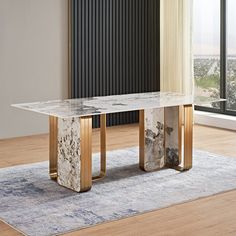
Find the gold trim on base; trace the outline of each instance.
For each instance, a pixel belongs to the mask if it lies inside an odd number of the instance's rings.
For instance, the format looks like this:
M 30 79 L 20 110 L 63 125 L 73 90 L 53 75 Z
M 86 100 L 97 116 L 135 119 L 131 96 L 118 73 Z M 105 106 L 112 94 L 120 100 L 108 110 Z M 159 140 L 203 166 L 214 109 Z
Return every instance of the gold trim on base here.
M 53 180 L 57 180 L 57 160 L 58 156 L 57 143 L 58 125 L 58 118 L 53 116 L 49 116 L 49 174 L 51 179 Z
M 144 161 L 145 157 L 145 123 L 144 118 L 145 120 L 145 114 L 144 110 L 140 110 L 139 113 L 139 165 L 140 169 L 145 170 L 145 165 L 144 167 L 145 159 Z
M 101 116 L 100 114 L 100 149 L 101 155 L 100 170 L 100 174 L 97 176 L 93 176 L 92 179 L 94 181 L 99 180 L 105 177 L 106 173 L 106 114 L 102 114 Z
M 178 146 L 179 162 L 179 166 L 182 162 L 182 133 L 183 117 L 183 106 L 179 106 L 178 113 Z
M 192 105 L 185 105 L 184 108 L 184 159 L 183 168 L 186 170 L 192 168 L 192 159 L 193 133 L 193 110 Z
M 182 166 L 170 167 L 179 171 L 186 171 L 192 168 L 192 162 L 193 142 L 193 105 L 191 104 L 188 105 L 184 105 L 183 107 L 184 111 L 184 151 L 183 155 L 180 155 L 180 157 L 183 156 L 183 166 Z M 179 132 L 182 134 L 182 118 L 180 118 L 182 116 L 182 111 L 180 110 L 179 120 L 180 119 L 181 119 L 181 126 L 179 121 Z M 181 135 L 181 139 L 180 138 L 179 136 L 179 143 L 181 141 L 181 149 L 180 149 L 182 152 L 182 136 Z
M 92 117 L 90 116 L 88 117 L 81 117 L 80 120 L 80 163 L 81 167 L 80 172 L 80 192 L 84 192 L 90 190 L 92 185 Z

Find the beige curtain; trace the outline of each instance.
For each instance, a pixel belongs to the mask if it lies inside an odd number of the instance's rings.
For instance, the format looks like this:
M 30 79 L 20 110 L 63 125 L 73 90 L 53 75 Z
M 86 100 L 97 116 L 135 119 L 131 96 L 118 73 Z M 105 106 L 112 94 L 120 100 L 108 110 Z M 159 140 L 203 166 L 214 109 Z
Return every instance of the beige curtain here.
M 160 42 L 161 52 L 160 59 L 161 63 L 160 67 L 161 81 L 161 91 L 167 91 L 178 92 L 186 94 L 193 94 L 193 67 L 192 44 L 192 0 L 161 0 L 161 18 L 160 35 L 161 39 Z

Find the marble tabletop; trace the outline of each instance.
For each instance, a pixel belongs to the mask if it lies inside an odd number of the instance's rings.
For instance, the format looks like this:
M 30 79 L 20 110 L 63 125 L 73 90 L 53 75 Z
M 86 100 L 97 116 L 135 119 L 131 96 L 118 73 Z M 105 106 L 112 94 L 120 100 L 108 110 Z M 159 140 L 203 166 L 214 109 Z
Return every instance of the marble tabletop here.
M 176 106 L 182 105 L 193 104 L 194 102 L 193 96 L 187 95 L 183 95 L 178 93 L 166 92 L 149 92 L 145 93 L 138 93 L 119 95 L 103 96 L 87 98 L 70 99 L 62 100 L 56 100 L 40 102 L 26 103 L 18 104 L 14 104 L 11 106 L 47 115 L 63 118 L 67 118 L 87 116 L 121 112 L 138 110 L 156 108 Z

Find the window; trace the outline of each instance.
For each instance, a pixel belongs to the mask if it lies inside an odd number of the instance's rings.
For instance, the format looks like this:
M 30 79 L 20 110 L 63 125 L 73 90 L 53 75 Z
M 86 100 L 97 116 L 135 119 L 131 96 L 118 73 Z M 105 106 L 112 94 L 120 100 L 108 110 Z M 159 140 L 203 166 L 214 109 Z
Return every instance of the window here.
M 226 107 L 227 110 L 232 112 L 235 111 L 236 113 L 236 30 L 235 32 L 236 26 L 236 13 L 235 15 L 236 9 L 236 1 L 234 0 L 228 0 L 227 3 L 227 12 L 226 10 L 227 18 L 227 67 L 226 88 L 226 96 L 227 100 Z
M 194 56 L 194 69 L 195 91 L 195 96 L 202 100 L 207 97 L 220 98 L 227 98 L 227 103 L 218 103 L 208 104 L 204 107 L 197 106 L 195 109 L 213 112 L 236 115 L 236 33 L 234 29 L 236 28 L 236 0 L 194 0 L 193 34 Z
M 194 65 L 195 91 L 195 95 L 202 99 L 213 96 L 218 95 L 220 88 L 220 0 L 194 0 L 194 25 L 193 27 L 194 31 L 193 35 Z

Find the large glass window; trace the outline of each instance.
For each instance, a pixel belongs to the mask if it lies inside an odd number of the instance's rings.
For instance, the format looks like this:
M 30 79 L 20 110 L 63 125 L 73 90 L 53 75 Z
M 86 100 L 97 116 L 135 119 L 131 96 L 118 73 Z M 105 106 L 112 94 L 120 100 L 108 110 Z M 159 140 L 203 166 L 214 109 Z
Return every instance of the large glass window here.
M 207 104 L 206 107 L 196 107 L 196 109 L 234 115 L 236 115 L 236 29 L 236 0 L 194 0 L 193 34 L 194 54 L 194 68 L 195 90 L 195 96 L 202 100 L 207 97 L 222 98 L 226 98 L 228 102 L 224 103 Z
M 203 100 L 208 97 L 219 97 L 220 89 L 220 0 L 194 0 L 193 38 L 194 64 L 195 93 L 199 100 Z M 214 108 L 218 109 L 219 108 L 216 103 Z M 207 105 L 211 107 L 211 104 Z
M 226 94 L 227 102 L 226 109 L 230 111 L 236 111 L 236 0 L 228 0 L 227 3 L 227 12 L 226 10 L 227 18 L 227 69 L 226 88 Z

